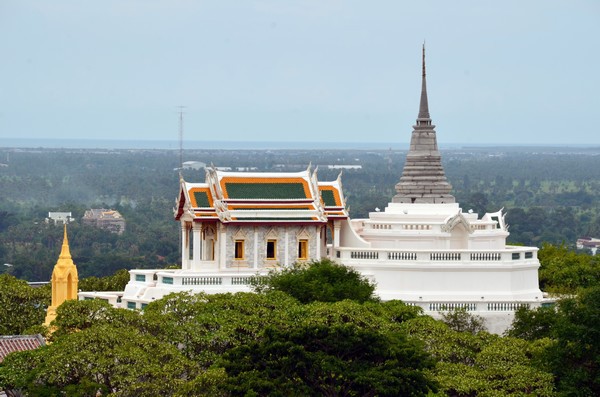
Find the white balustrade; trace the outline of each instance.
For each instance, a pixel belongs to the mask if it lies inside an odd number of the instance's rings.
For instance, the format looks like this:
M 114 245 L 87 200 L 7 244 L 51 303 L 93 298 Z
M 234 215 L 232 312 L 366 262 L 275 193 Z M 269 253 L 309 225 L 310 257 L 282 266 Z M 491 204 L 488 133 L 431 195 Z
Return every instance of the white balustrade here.
M 529 262 L 537 260 L 537 256 L 536 251 L 529 248 L 513 247 L 502 250 L 449 250 L 437 251 L 421 250 L 367 249 L 333 248 L 329 246 L 328 251 L 332 256 L 339 259 L 342 264 L 351 265 L 355 262 L 365 260 L 374 261 L 380 264 L 398 262 L 411 262 L 424 264 L 429 263 L 461 263 L 466 265 L 504 262 L 508 264 L 513 264 L 521 262 Z
M 513 312 L 522 307 L 531 308 L 533 304 L 524 302 L 500 302 L 496 301 L 488 302 L 484 301 L 478 302 L 453 302 L 431 301 L 404 301 L 405 305 L 421 307 L 425 312 L 447 312 L 455 310 L 465 310 L 469 312 Z

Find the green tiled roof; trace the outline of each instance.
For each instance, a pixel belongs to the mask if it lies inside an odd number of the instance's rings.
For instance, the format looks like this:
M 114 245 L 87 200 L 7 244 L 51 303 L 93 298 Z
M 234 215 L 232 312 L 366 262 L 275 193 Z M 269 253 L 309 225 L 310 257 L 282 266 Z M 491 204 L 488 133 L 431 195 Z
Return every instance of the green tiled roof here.
M 331 190 L 321 190 L 321 196 L 325 206 L 336 206 L 336 203 L 333 191 Z
M 207 192 L 194 192 L 193 194 L 196 201 L 197 207 L 210 207 Z
M 250 183 L 226 182 L 225 185 L 229 198 L 236 199 L 291 199 L 306 198 L 303 183 Z

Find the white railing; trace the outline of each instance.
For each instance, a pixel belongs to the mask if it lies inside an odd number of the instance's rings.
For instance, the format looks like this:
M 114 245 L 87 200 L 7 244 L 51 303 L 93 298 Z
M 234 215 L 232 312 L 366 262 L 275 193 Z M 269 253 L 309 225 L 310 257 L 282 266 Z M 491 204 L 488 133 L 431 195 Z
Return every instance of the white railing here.
M 362 229 L 367 232 L 370 230 L 392 230 L 415 231 L 441 231 L 445 224 L 444 222 L 424 223 L 400 222 L 380 222 L 365 221 L 361 222 Z M 480 221 L 471 223 L 470 226 L 473 230 L 485 231 L 486 230 L 496 230 L 498 227 L 497 222 L 486 222 Z
M 428 306 L 428 311 L 448 311 L 460 309 L 463 309 L 467 311 L 477 311 L 477 303 L 468 303 L 446 302 L 430 302 Z
M 211 276 L 203 276 L 201 277 L 181 277 L 181 285 L 223 285 L 223 277 Z M 174 281 L 175 284 L 175 280 Z
M 387 252 L 388 260 L 407 261 L 413 261 L 417 259 L 417 254 L 414 252 Z
M 524 302 L 517 302 L 513 301 L 509 302 L 492 301 L 468 302 L 453 302 L 431 301 L 404 301 L 404 303 L 408 305 L 421 307 L 425 312 L 446 312 L 454 310 L 465 310 L 469 312 L 513 312 L 522 307 L 531 308 L 535 306 L 540 306 L 539 302 L 532 303 Z
M 231 286 L 246 287 L 256 282 L 260 282 L 261 274 L 244 272 L 246 273 L 225 274 L 214 272 L 199 275 L 184 271 L 165 271 L 164 269 L 146 270 L 139 271 L 137 269 L 130 271 L 132 276 L 129 282 L 141 286 L 156 286 L 160 285 L 179 286 L 185 287 L 188 286 L 213 286 L 217 287 L 224 286 Z M 136 279 L 136 275 L 140 275 L 142 271 L 145 278 Z
M 397 262 L 432 263 L 444 263 L 483 264 L 487 263 L 490 264 L 501 262 L 512 264 L 537 261 L 537 249 L 530 247 L 520 247 L 512 246 L 499 250 L 419 250 L 385 249 L 360 249 L 340 247 L 341 248 L 333 248 L 329 246 L 327 251 L 330 256 L 339 260 L 342 264 L 349 265 L 357 264 L 361 261 L 367 260 L 371 263 L 390 264 Z

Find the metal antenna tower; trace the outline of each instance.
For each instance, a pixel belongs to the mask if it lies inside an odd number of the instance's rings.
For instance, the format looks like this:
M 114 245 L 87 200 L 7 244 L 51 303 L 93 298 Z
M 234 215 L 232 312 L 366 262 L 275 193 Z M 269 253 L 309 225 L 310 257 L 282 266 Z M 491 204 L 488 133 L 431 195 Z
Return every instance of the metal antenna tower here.
M 183 166 L 183 130 L 184 126 L 183 122 L 183 118 L 185 106 L 178 106 L 179 110 L 179 147 L 180 173 L 182 172 Z

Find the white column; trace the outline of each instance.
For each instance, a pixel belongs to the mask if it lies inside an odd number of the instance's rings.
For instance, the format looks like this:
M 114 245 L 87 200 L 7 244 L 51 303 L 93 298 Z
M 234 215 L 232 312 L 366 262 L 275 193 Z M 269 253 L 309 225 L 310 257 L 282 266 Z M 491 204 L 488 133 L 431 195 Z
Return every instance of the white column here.
M 256 225 L 254 228 L 254 254 L 253 259 L 254 263 L 253 264 L 253 268 L 256 269 L 258 268 L 258 231 Z
M 289 232 L 287 227 L 285 227 L 285 237 L 284 256 L 285 256 L 284 260 L 284 264 L 286 268 L 289 267 Z
M 315 260 L 321 260 L 321 246 L 322 242 L 321 238 L 322 228 L 323 227 L 317 226 L 315 228 L 316 231 L 315 236 L 316 252 L 316 256 Z M 308 248 L 310 249 L 310 245 Z
M 181 255 L 182 269 L 188 269 L 189 263 L 189 238 L 188 229 L 185 221 L 181 221 Z
M 330 258 L 335 259 L 337 256 L 336 252 L 338 249 L 340 245 L 340 234 L 341 226 L 338 222 L 334 221 L 333 224 L 334 228 L 333 233 L 332 243 L 332 247 L 330 255 Z
M 201 239 L 202 223 L 194 222 L 192 227 L 193 239 L 193 260 L 190 268 L 197 270 L 199 269 L 202 258 L 202 243 Z
M 340 234 L 341 226 L 339 222 L 334 221 L 333 243 L 333 248 L 336 249 L 339 247 L 340 243 Z
M 220 240 L 218 244 L 220 248 L 219 249 L 219 269 L 223 269 L 226 268 L 227 253 L 226 240 L 226 232 L 225 228 L 221 223 L 219 226 L 220 229 L 218 233 L 219 233 L 219 240 Z

